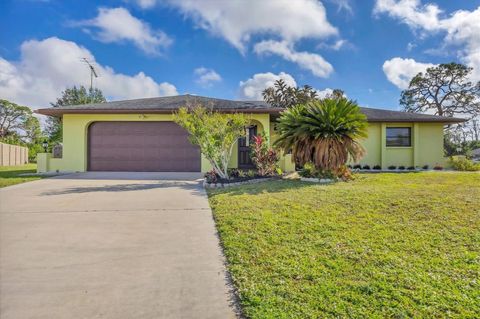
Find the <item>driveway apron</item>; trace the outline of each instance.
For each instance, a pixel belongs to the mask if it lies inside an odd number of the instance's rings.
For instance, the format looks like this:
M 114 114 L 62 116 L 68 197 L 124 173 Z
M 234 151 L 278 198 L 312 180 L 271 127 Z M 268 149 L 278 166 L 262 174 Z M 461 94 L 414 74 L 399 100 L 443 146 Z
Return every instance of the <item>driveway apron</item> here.
M 206 194 L 195 175 L 186 174 L 110 173 L 81 173 L 37 181 L 0 189 L 0 315 L 1 319 L 43 318 L 235 318 L 237 313 Z

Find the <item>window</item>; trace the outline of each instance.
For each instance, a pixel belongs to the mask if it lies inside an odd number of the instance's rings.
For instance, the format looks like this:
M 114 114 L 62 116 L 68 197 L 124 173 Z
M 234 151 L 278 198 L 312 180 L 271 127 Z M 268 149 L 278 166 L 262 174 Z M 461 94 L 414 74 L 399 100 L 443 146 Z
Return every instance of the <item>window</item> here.
M 389 147 L 410 147 L 411 145 L 411 128 L 409 127 L 387 127 L 386 130 L 386 146 Z

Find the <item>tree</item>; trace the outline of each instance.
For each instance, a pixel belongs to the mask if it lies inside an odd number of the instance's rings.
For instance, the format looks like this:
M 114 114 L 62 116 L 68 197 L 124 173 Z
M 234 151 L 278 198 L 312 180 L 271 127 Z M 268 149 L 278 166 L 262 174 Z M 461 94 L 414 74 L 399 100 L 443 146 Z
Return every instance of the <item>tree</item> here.
M 274 82 L 274 86 L 265 89 L 262 93 L 264 101 L 275 107 L 282 108 L 287 108 L 299 104 L 305 104 L 314 100 L 320 100 L 318 92 L 308 85 L 306 85 L 301 88 L 289 86 L 281 79 Z M 343 90 L 338 89 L 334 89 L 331 93 L 327 94 L 324 98 L 330 98 L 337 99 L 345 97 Z
M 21 106 L 6 100 L 0 100 L 0 138 L 4 139 L 10 136 L 19 136 L 25 131 L 27 123 L 32 116 L 32 112 L 30 108 L 26 106 Z
M 41 140 L 43 136 L 39 120 L 34 116 L 33 115 L 29 117 L 28 117 L 24 124 L 24 133 L 23 137 L 24 141 L 30 144 L 36 144 L 41 143 Z
M 73 85 L 73 88 L 68 88 L 63 91 L 61 97 L 57 99 L 56 103 L 51 103 L 52 107 L 57 107 L 74 105 L 78 105 L 94 103 L 103 103 L 107 101 L 103 95 L 102 91 L 96 88 L 93 89 L 91 88 L 87 90 L 84 86 L 77 87 Z M 62 140 L 62 131 L 61 118 L 53 117 L 49 117 L 46 122 L 46 133 L 52 143 L 59 142 Z
M 306 85 L 302 88 L 293 87 L 286 84 L 284 80 L 280 79 L 275 82 L 273 87 L 270 87 L 264 90 L 262 93 L 264 101 L 270 104 L 275 107 L 284 108 L 299 104 L 304 104 L 312 100 L 317 98 L 317 92 L 310 86 Z
M 222 178 L 228 178 L 228 166 L 232 153 L 233 147 L 239 138 L 245 136 L 245 128 L 248 124 L 248 120 L 244 115 L 239 113 L 229 114 L 216 112 L 199 105 L 191 107 L 181 107 L 174 115 L 174 121 L 188 131 L 190 135 L 189 139 L 192 144 L 199 146 L 202 153 L 212 166 L 216 174 Z
M 34 144 L 40 139 L 42 134 L 39 121 L 33 114 L 30 108 L 26 106 L 21 106 L 6 100 L 0 100 L 0 139 L 6 142 L 14 144 Z
M 345 98 L 327 98 L 293 106 L 282 112 L 276 126 L 280 136 L 274 144 L 285 151 L 292 150 L 292 156 L 300 166 L 312 161 L 317 169 L 338 174 L 350 158 L 355 162 L 361 159 L 365 152 L 358 139 L 367 138 L 367 119 L 356 103 Z
M 41 145 L 43 137 L 39 121 L 32 113 L 31 108 L 24 106 L 20 106 L 6 100 L 0 100 L 0 141 L 10 144 L 21 145 L 27 146 L 29 150 L 29 160 L 35 160 L 38 151 L 44 151 Z
M 332 93 L 327 94 L 326 98 L 338 99 L 345 98 L 345 95 L 343 90 L 339 89 L 334 89 L 332 92 Z
M 452 117 L 461 117 L 470 120 L 480 116 L 480 82 L 474 83 L 468 80 L 473 69 L 464 65 L 455 63 L 448 63 L 429 68 L 423 73 L 417 74 L 410 82 L 408 89 L 402 91 L 401 96 L 400 103 L 407 112 L 424 113 L 428 112 L 436 115 Z M 468 136 L 473 134 L 473 138 L 478 138 L 478 133 L 475 137 L 475 129 L 477 129 L 477 122 L 473 122 L 473 128 L 469 129 L 469 124 L 461 124 L 454 126 L 449 126 L 444 137 L 444 149 L 447 156 L 459 154 L 458 148 L 464 150 Z
M 470 132 L 474 141 L 480 141 L 480 119 L 472 119 L 470 122 Z
M 468 79 L 472 69 L 464 65 L 455 63 L 443 64 L 427 69 L 425 73 L 419 73 L 411 80 L 408 88 L 401 93 L 400 103 L 407 112 L 423 113 L 432 111 L 435 115 L 452 117 L 457 116 L 465 117 L 470 119 L 480 114 L 480 82 L 472 83 Z

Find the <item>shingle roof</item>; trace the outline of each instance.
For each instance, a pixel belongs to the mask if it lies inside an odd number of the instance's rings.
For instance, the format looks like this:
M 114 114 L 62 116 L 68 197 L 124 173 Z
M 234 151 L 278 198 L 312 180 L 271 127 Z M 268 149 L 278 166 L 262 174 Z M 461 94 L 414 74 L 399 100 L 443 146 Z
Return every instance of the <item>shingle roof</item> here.
M 155 113 L 169 113 L 183 106 L 200 104 L 220 111 L 241 112 L 266 113 L 278 114 L 282 109 L 276 108 L 265 102 L 261 101 L 238 101 L 206 97 L 191 95 L 183 95 L 163 97 L 148 98 L 129 100 L 115 101 L 104 103 L 89 104 L 69 106 L 65 106 L 40 109 L 35 112 L 46 115 L 57 116 L 62 114 L 83 113 L 144 113 L 148 112 Z M 361 110 L 367 117 L 368 121 L 373 122 L 439 122 L 452 123 L 465 121 L 462 119 L 414 113 L 411 113 L 381 109 L 367 108 L 362 107 Z
M 100 109 L 105 110 L 174 110 L 186 105 L 190 104 L 194 105 L 199 104 L 216 109 L 267 109 L 273 108 L 270 105 L 262 101 L 238 101 L 198 96 L 186 94 L 187 95 L 168 96 L 164 97 L 146 98 L 129 100 L 113 101 L 104 103 L 100 103 L 79 105 L 58 107 L 54 109 L 61 110 L 81 109 L 84 110 L 96 110 Z
M 414 113 L 399 111 L 361 107 L 361 112 L 367 116 L 368 121 L 373 122 L 444 122 L 449 123 L 464 122 L 465 120 L 463 119 L 424 114 Z

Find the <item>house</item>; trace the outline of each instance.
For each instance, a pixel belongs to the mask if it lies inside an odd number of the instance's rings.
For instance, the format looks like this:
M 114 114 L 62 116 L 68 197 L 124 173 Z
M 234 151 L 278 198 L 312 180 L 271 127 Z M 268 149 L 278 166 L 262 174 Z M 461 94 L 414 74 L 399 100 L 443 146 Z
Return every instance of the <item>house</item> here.
M 51 154 L 40 154 L 38 160 L 38 171 L 164 171 L 205 172 L 211 169 L 210 165 L 200 152 L 198 147 L 189 143 L 187 132 L 172 121 L 172 112 L 183 106 L 200 104 L 222 112 L 240 112 L 248 114 L 251 120 L 251 125 L 248 129 L 250 136 L 264 131 L 273 141 L 275 137 L 274 122 L 282 110 L 261 101 L 236 101 L 187 95 L 118 101 L 99 104 L 92 104 L 38 109 L 37 113 L 49 116 L 62 117 L 63 129 L 63 158 L 52 158 Z M 361 108 L 362 112 L 366 115 L 369 123 L 368 138 L 362 142 L 368 152 L 360 164 L 381 165 L 383 169 L 391 165 L 402 166 L 444 165 L 443 144 L 443 128 L 446 124 L 464 121 L 460 119 L 369 108 Z M 248 143 L 244 137 L 237 143 L 230 164 L 231 168 L 253 169 Z M 280 166 L 285 171 L 294 170 L 291 155 L 287 154 L 281 157 Z

